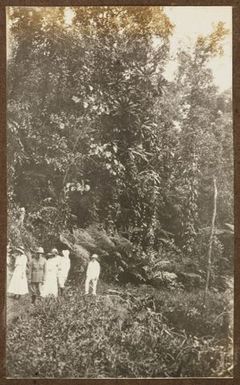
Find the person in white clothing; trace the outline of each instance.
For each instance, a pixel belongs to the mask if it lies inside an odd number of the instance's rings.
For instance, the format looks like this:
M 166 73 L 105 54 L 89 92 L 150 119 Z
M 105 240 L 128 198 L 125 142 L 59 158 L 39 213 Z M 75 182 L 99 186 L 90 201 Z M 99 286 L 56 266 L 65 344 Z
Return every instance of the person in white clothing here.
M 41 289 L 41 295 L 42 297 L 46 297 L 50 295 L 52 295 L 55 297 L 59 296 L 58 295 L 58 282 L 57 278 L 58 276 L 58 272 L 59 258 L 57 249 L 53 248 L 51 251 L 48 255 L 48 258 L 46 262 L 44 282 Z
M 98 261 L 98 256 L 97 254 L 93 254 L 87 268 L 86 274 L 85 289 L 85 294 L 89 294 L 89 288 L 91 283 L 92 287 L 92 294 L 95 295 L 96 295 L 96 291 L 98 279 L 99 279 L 100 271 L 100 265 Z
M 15 260 L 15 267 L 8 289 L 8 293 L 13 294 L 14 294 L 15 298 L 19 299 L 21 295 L 24 295 L 28 293 L 28 287 L 26 271 L 27 267 L 27 257 L 25 254 L 24 248 L 22 246 L 18 248 L 15 250 L 19 252 Z
M 67 279 L 70 268 L 70 260 L 69 256 L 70 252 L 69 250 L 62 250 L 62 254 L 58 256 L 58 283 L 60 291 L 60 295 L 62 295 L 64 290 L 65 283 Z

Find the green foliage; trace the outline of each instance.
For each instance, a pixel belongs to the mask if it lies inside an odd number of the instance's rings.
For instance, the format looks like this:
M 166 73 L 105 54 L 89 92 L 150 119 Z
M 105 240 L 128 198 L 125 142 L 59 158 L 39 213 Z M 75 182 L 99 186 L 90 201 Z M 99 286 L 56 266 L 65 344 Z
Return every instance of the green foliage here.
M 200 37 L 192 49 L 181 49 L 176 57 L 177 67 L 175 79 L 168 83 L 164 74 L 169 58 L 169 39 L 174 27 L 162 7 L 73 7 L 72 25 L 64 22 L 64 7 L 43 8 L 13 7 L 9 12 L 8 106 L 8 188 L 10 207 L 9 211 L 10 223 L 15 221 L 14 207 L 26 207 L 26 223 L 20 234 L 17 224 L 10 225 L 10 243 L 17 244 L 23 243 L 29 249 L 37 243 L 48 249 L 60 241 L 68 246 L 78 259 L 76 271 L 82 270 L 92 252 L 97 252 L 102 258 L 104 277 L 107 281 L 124 279 L 138 283 L 149 283 L 166 286 L 194 285 L 194 279 L 205 280 L 209 233 L 201 230 L 209 227 L 212 208 L 212 192 L 209 181 L 215 175 L 219 192 L 217 207 L 217 228 L 223 228 L 223 223 L 233 223 L 233 169 L 231 92 L 220 93 L 214 85 L 212 73 L 208 66 L 211 57 L 221 53 L 222 40 L 227 32 L 221 22 L 209 36 Z M 233 239 L 215 235 L 211 285 L 221 289 L 225 269 L 231 275 Z
M 9 207 L 9 216 L 7 233 L 8 235 L 8 243 L 10 247 L 15 248 L 22 246 L 25 248 L 26 253 L 30 255 L 33 249 L 37 247 L 37 240 L 33 232 L 29 231 L 28 224 L 24 223 L 23 225 L 20 225 L 20 208 L 18 207 Z
M 156 311 L 161 311 L 166 317 L 170 325 L 186 331 L 190 334 L 200 337 L 207 335 L 213 336 L 217 333 L 219 337 L 226 337 L 232 328 L 233 319 L 230 319 L 229 307 L 228 305 L 229 297 L 224 293 L 218 293 L 210 292 L 210 296 L 206 310 L 203 306 L 203 298 L 204 292 L 200 290 L 193 290 L 187 293 L 181 289 L 178 289 L 173 292 L 165 291 L 162 293 L 154 293 L 153 298 L 152 296 L 155 305 Z M 184 301 L 180 300 L 184 294 Z
M 123 378 L 150 377 L 201 377 L 230 376 L 228 369 L 231 365 L 231 352 L 228 347 L 227 339 L 221 337 L 221 321 L 222 303 L 219 298 L 213 295 L 205 314 L 200 311 L 199 294 L 185 295 L 181 292 L 169 296 L 166 291 L 158 293 L 158 298 L 150 294 L 145 287 L 141 292 L 132 291 L 110 290 L 104 295 L 94 298 L 81 296 L 81 292 L 69 290 L 65 300 L 47 299 L 31 310 L 30 314 L 22 317 L 9 326 L 8 331 L 7 361 L 8 373 L 11 377 L 88 377 L 92 378 L 115 377 Z M 184 315 L 185 326 L 179 325 L 179 321 L 183 320 Z M 167 318 L 171 319 L 171 326 Z M 196 329 L 201 325 L 201 330 Z
M 192 50 L 181 49 L 176 57 L 177 67 L 175 79 L 168 83 L 164 75 L 169 56 L 169 38 L 174 28 L 162 7 L 74 7 L 72 25 L 64 22 L 64 7 L 39 8 L 9 7 L 8 114 L 8 185 L 9 207 L 8 235 L 10 247 L 24 246 L 29 257 L 35 247 L 41 245 L 47 250 L 56 245 L 66 245 L 71 251 L 72 267 L 70 277 L 71 285 L 64 300 L 47 299 L 34 308 L 25 306 L 25 302 L 16 308 L 17 315 L 9 318 L 8 335 L 8 371 L 10 376 L 29 377 L 211 377 L 231 375 L 232 354 L 230 347 L 232 333 L 231 286 L 228 298 L 225 292 L 232 277 L 233 233 L 224 233 L 225 224 L 233 223 L 233 153 L 231 91 L 220 93 L 213 84 L 213 75 L 208 66 L 210 58 L 222 52 L 221 42 L 227 32 L 221 22 L 210 35 L 198 38 Z M 102 271 L 101 276 L 104 282 L 119 282 L 120 287 L 106 288 L 104 295 L 96 298 L 83 297 L 80 290 L 74 290 L 83 280 L 90 253 L 99 253 Z M 214 175 L 217 179 L 218 195 L 209 298 L 205 309 L 201 288 L 206 278 L 206 260 L 209 243 L 213 191 L 209 182 Z M 26 216 L 23 225 L 19 221 L 19 207 L 26 207 Z

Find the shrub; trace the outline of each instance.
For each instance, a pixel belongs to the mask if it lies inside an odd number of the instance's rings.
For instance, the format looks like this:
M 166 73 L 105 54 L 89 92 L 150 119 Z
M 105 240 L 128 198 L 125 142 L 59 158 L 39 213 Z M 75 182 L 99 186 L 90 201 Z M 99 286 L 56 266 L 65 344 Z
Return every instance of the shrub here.
M 136 290 L 130 291 L 112 290 L 104 296 L 90 297 L 82 296 L 80 290 L 73 291 L 69 289 L 65 299 L 57 300 L 50 297 L 33 309 L 30 315 L 23 316 L 19 322 L 10 325 L 8 329 L 7 348 L 7 361 L 8 375 L 12 377 L 96 377 L 100 378 L 107 377 L 131 378 L 142 377 L 178 377 L 182 376 L 201 377 L 217 376 L 220 370 L 224 377 L 232 374 L 226 371 L 231 364 L 231 354 L 224 339 L 219 339 L 217 335 L 205 336 L 192 336 L 182 329 L 170 325 L 166 317 L 166 312 L 151 308 L 150 302 L 154 293 L 150 287 L 147 296 L 145 286 L 145 297 L 137 294 Z M 164 301 L 170 309 L 170 297 Z
M 172 291 L 163 290 L 160 292 L 154 291 L 153 297 L 154 305 L 157 311 L 161 311 L 167 319 L 170 325 L 180 330 L 186 330 L 187 333 L 200 337 L 208 335 L 220 338 L 225 338 L 231 328 L 231 322 L 232 309 L 229 305 L 229 296 L 213 292 L 209 292 L 206 308 L 204 308 L 203 300 L 204 294 L 203 290 L 196 290 L 192 292 L 187 292 L 179 289 Z
M 30 256 L 32 251 L 33 250 L 37 247 L 38 243 L 36 238 L 31 230 L 28 225 L 28 221 L 26 220 L 24 224 L 20 226 L 19 221 L 19 208 L 15 207 L 14 209 L 9 210 L 8 215 L 8 240 L 9 246 L 13 249 L 17 247 L 22 246 L 25 248 L 26 253 Z

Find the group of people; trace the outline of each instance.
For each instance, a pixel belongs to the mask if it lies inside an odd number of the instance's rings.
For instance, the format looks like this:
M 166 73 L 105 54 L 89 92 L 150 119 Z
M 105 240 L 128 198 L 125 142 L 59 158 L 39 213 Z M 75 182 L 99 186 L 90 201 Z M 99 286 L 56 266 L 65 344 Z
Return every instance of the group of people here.
M 8 288 L 8 293 L 13 295 L 17 299 L 26 294 L 30 291 L 33 305 L 38 297 L 46 297 L 50 295 L 56 297 L 63 294 L 66 281 L 68 277 L 70 266 L 69 250 L 62 250 L 61 254 L 59 254 L 57 249 L 53 248 L 50 253 L 45 256 L 43 247 L 39 247 L 36 251 L 33 257 L 29 262 L 23 247 L 18 247 L 14 265 L 14 269 Z M 92 286 L 92 294 L 96 296 L 96 290 L 100 272 L 100 266 L 97 254 L 93 254 L 87 267 L 85 285 L 85 294 L 89 294 L 90 286 Z
M 29 262 L 23 247 L 16 248 L 17 253 L 15 260 L 15 264 L 13 274 L 8 289 L 8 293 L 13 294 L 17 298 L 28 293 L 30 288 L 33 304 L 38 296 L 45 297 L 49 295 L 58 296 L 58 294 L 63 294 L 65 283 L 67 279 L 70 268 L 69 250 L 63 250 L 61 254 L 59 254 L 57 249 L 53 248 L 50 253 L 47 254 L 45 259 L 44 250 L 41 246 L 36 251 L 34 256 Z

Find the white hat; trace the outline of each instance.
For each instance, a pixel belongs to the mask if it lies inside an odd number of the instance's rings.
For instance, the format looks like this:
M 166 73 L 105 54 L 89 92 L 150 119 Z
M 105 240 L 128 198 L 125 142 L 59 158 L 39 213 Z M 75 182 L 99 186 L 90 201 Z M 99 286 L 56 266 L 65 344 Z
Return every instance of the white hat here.
M 98 259 L 98 255 L 96 254 L 94 254 L 90 257 L 93 259 Z
M 25 252 L 24 248 L 25 247 L 21 246 L 17 248 L 16 249 L 16 250 L 21 252 L 23 255 Z
M 50 254 L 54 255 L 58 254 L 58 250 L 55 248 L 52 249 Z
M 38 247 L 36 251 L 36 253 L 40 254 L 44 254 L 44 249 L 42 247 Z

